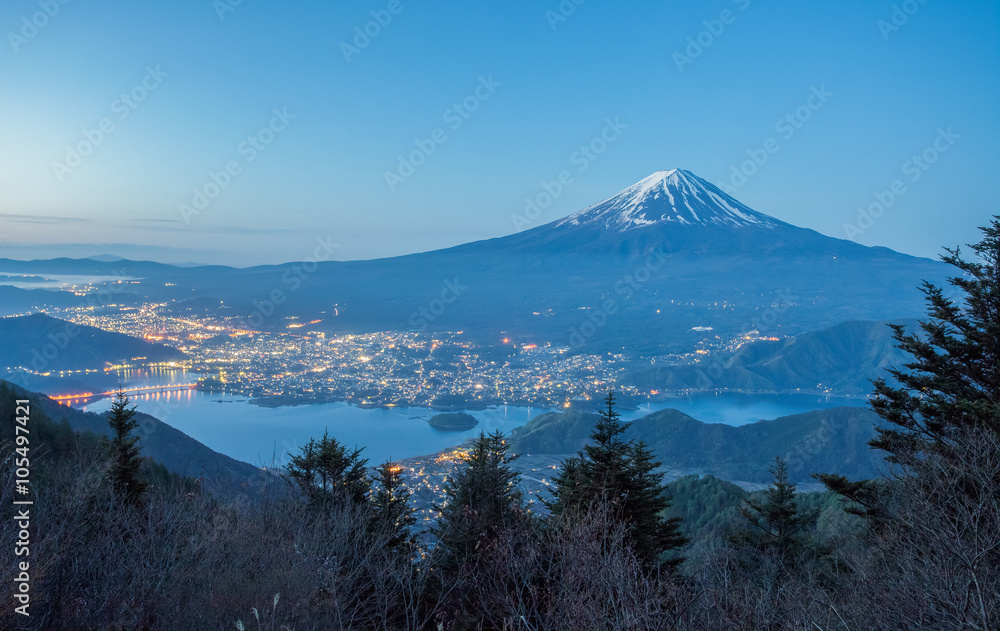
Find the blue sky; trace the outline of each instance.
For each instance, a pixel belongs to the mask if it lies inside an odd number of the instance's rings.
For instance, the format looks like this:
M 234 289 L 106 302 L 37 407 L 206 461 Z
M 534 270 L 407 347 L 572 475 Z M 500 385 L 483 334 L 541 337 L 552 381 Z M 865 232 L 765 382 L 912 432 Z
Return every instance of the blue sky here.
M 640 2 L 431 3 L 420 0 L 379 0 L 353 3 L 184 0 L 160 3 L 7 0 L 0 12 L 0 256 L 27 258 L 111 253 L 136 258 L 245 265 L 300 260 L 312 254 L 318 237 L 335 241 L 338 259 L 372 258 L 428 250 L 515 232 L 514 216 L 566 168 L 574 178 L 534 222 L 553 220 L 601 200 L 656 170 L 680 167 L 729 187 L 740 201 L 779 219 L 835 236 L 924 256 L 977 239 L 977 228 L 997 211 L 1000 128 L 1000 6 L 996 2 L 927 0 L 820 3 L 715 0 L 700 3 Z M 877 219 L 859 221 L 858 209 L 880 201 L 885 203 Z M 398 170 L 415 150 L 418 167 Z M 197 192 L 215 194 L 199 210 Z M 90 153 L 76 161 L 66 146 Z M 911 161 L 926 151 L 933 164 Z

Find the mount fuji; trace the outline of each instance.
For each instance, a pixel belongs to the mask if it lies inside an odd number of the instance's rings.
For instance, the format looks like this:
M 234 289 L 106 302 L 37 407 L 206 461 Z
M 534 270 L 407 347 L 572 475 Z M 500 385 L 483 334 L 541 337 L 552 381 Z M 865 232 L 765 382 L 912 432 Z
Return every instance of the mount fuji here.
M 602 202 L 573 214 L 557 222 L 555 227 L 601 224 L 605 230 L 625 230 L 665 224 L 732 227 L 751 226 L 774 228 L 780 224 L 777 220 L 749 208 L 706 181 L 687 171 L 676 169 L 669 171 L 658 171 Z
M 886 248 L 868 248 L 849 241 L 827 237 L 814 231 L 797 227 L 752 209 L 690 171 L 675 169 L 656 172 L 603 201 L 561 219 L 515 235 L 494 241 L 503 248 L 555 250 L 599 257 L 620 256 L 635 258 L 653 251 L 700 257 L 711 255 L 726 258 L 745 255 L 753 258 L 781 256 L 796 258 L 802 256 L 892 256 Z
M 89 268 L 107 266 L 103 271 L 146 278 L 137 288 L 145 299 L 174 300 L 179 313 L 201 312 L 250 321 L 257 329 L 283 329 L 292 315 L 313 329 L 340 332 L 391 330 L 460 331 L 489 340 L 505 337 L 597 351 L 690 352 L 707 338 L 728 338 L 750 330 L 777 336 L 792 335 L 849 321 L 920 317 L 924 314 L 921 280 L 944 284 L 951 268 L 939 262 L 830 237 L 779 220 L 752 209 L 691 172 L 679 169 L 655 172 L 603 201 L 565 217 L 512 235 L 419 254 L 377 260 L 321 263 L 304 278 L 290 277 L 291 264 L 240 269 L 157 266 L 146 263 L 86 261 Z

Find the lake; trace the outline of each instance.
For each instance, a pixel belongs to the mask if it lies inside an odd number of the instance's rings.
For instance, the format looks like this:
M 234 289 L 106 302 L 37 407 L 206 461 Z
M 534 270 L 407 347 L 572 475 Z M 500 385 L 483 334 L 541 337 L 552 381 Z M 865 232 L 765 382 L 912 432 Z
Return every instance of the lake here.
M 276 457 L 282 462 L 286 452 L 295 453 L 312 438 L 321 436 L 325 430 L 348 446 L 364 447 L 363 455 L 374 464 L 390 459 L 399 459 L 429 454 L 460 444 L 484 430 L 509 432 L 549 409 L 500 405 L 495 409 L 467 411 L 481 422 L 476 429 L 459 432 L 443 432 L 430 427 L 426 421 L 437 412 L 426 408 L 361 408 L 344 403 L 335 403 L 269 408 L 249 404 L 246 396 L 185 390 L 135 395 L 132 399 L 140 411 L 154 416 L 219 452 L 253 464 L 270 464 Z M 801 395 L 718 395 L 656 402 L 622 414 L 624 420 L 632 420 L 659 409 L 676 408 L 704 422 L 738 425 L 813 410 L 848 405 L 864 405 L 863 400 Z M 194 382 L 199 376 L 182 370 L 154 369 L 123 371 L 120 377 L 124 387 Z M 111 398 L 74 406 L 88 411 L 103 412 L 110 408 Z

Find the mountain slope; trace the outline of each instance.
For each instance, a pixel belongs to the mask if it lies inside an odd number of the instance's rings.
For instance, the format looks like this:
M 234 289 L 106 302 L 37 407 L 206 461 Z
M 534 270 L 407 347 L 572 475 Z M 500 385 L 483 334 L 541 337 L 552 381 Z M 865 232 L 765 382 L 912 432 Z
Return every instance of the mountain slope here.
M 27 316 L 0 318 L 0 368 L 21 366 L 39 372 L 62 370 L 101 369 L 105 364 L 142 357 L 151 362 L 176 360 L 185 357 L 181 351 L 161 344 L 153 344 L 141 339 L 88 326 L 75 324 L 39 313 Z
M 620 383 L 646 390 L 726 390 L 772 392 L 798 391 L 831 393 L 841 395 L 864 395 L 872 390 L 871 381 L 878 377 L 892 379 L 885 369 L 904 365 L 911 357 L 897 349 L 887 322 L 849 321 L 822 330 L 806 333 L 779 341 L 760 341 L 745 345 L 733 354 L 690 365 L 638 368 L 624 375 Z M 900 320 L 911 331 L 916 328 L 917 320 Z
M 83 304 L 83 299 L 71 293 L 42 289 L 32 289 L 20 288 L 8 285 L 0 285 L 0 316 L 16 315 L 37 310 L 46 307 L 64 308 L 76 306 Z
M 353 331 L 386 329 L 455 330 L 492 335 L 502 333 L 599 351 L 629 349 L 643 352 L 686 351 L 706 335 L 691 331 L 695 327 L 713 327 L 712 335 L 735 336 L 760 319 L 778 333 L 795 334 L 851 320 L 917 316 L 923 313 L 922 296 L 917 288 L 923 279 L 944 282 L 947 266 L 880 248 L 869 248 L 786 224 L 751 209 L 689 172 L 659 172 L 581 213 L 513 235 L 395 259 L 325 263 L 294 292 L 288 292 L 279 269 L 253 268 L 217 285 L 227 304 L 244 305 L 268 296 L 261 288 L 286 290 L 269 323 L 289 314 L 322 320 L 319 329 Z M 448 282 L 461 288 L 457 296 L 429 318 L 428 307 L 442 296 Z
M 645 441 L 656 457 L 668 468 L 693 470 L 731 481 L 765 483 L 772 477 L 768 469 L 777 455 L 788 460 L 790 477 L 797 482 L 812 482 L 809 474 L 818 472 L 843 474 L 853 478 L 867 478 L 876 474 L 882 458 L 866 444 L 875 434 L 877 415 L 865 408 L 842 407 L 793 415 L 736 427 L 722 424 L 704 423 L 674 409 L 662 410 L 637 419 L 629 424 L 624 438 Z M 586 412 L 544 413 L 513 432 L 511 439 L 512 451 L 523 454 L 566 454 L 578 451 L 587 441 L 598 416 Z

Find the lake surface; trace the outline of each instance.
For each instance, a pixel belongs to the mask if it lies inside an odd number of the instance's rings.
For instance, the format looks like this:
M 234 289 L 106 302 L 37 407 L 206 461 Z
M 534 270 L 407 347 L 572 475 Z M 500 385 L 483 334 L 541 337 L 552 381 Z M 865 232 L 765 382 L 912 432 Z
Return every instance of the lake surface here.
M 425 408 L 364 409 L 344 403 L 336 403 L 270 408 L 249 404 L 246 396 L 184 390 L 130 395 L 140 411 L 154 416 L 219 452 L 253 464 L 271 464 L 273 460 L 284 461 L 286 452 L 295 453 L 312 438 L 318 438 L 326 431 L 346 445 L 364 447 L 363 455 L 374 464 L 390 459 L 399 459 L 428 454 L 461 444 L 481 431 L 501 430 L 507 433 L 550 409 L 504 406 L 488 410 L 468 411 L 481 423 L 476 429 L 460 432 L 443 432 L 430 427 L 425 421 L 438 412 Z M 704 422 L 738 425 L 813 410 L 848 405 L 864 405 L 863 400 L 801 395 L 719 395 L 656 402 L 622 414 L 624 420 L 632 420 L 659 409 L 676 408 Z M 182 370 L 154 369 L 123 372 L 120 377 L 124 387 L 192 383 L 199 376 Z M 88 411 L 104 412 L 111 406 L 109 399 L 74 406 Z
M 282 461 L 285 452 L 295 453 L 312 438 L 318 438 L 326 431 L 348 446 L 365 447 L 363 454 L 373 465 L 388 459 L 399 459 L 429 454 L 460 444 L 482 431 L 502 430 L 507 433 L 547 410 L 510 406 L 470 412 L 480 423 L 476 429 L 460 432 L 444 432 L 430 427 L 426 420 L 439 412 L 424 408 L 361 408 L 344 403 L 336 403 L 268 408 L 250 404 L 246 396 L 185 390 L 168 392 L 130 395 L 138 410 L 152 415 L 219 452 L 255 464 L 270 464 L 275 457 Z M 199 376 L 182 370 L 123 371 L 122 382 L 124 388 L 152 385 L 194 382 Z M 111 397 L 73 407 L 101 413 L 110 409 Z

